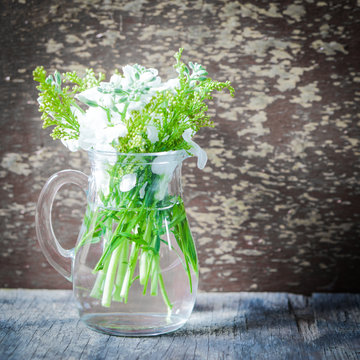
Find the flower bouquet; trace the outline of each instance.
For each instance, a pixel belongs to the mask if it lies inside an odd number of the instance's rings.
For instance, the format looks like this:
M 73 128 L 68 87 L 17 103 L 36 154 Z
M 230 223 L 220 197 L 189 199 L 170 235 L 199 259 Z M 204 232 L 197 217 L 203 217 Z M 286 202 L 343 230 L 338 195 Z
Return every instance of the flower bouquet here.
M 137 65 L 123 67 L 123 73 L 115 72 L 107 83 L 103 74 L 96 75 L 90 68 L 82 78 L 73 71 L 62 75 L 58 72 L 48 76 L 43 67 L 36 68 L 33 75 L 38 84 L 40 109 L 44 123 L 43 127 L 54 126 L 52 137 L 60 140 L 71 151 L 82 149 L 88 151 L 92 165 L 92 171 L 87 192 L 88 202 L 86 213 L 76 246 L 73 251 L 73 263 L 72 278 L 82 311 L 92 307 L 90 299 L 98 300 L 96 313 L 101 308 L 124 312 L 124 305 L 139 301 L 139 295 L 152 297 L 161 298 L 167 313 L 167 323 L 172 314 L 179 313 L 178 286 L 178 276 L 182 272 L 188 283 L 186 293 L 193 294 L 196 290 L 198 271 L 197 254 L 186 215 L 180 187 L 180 169 L 182 161 L 189 156 L 198 156 L 198 168 L 203 168 L 207 160 L 206 153 L 191 139 L 199 129 L 213 124 L 206 112 L 208 108 L 205 101 L 210 99 L 213 91 L 227 88 L 233 96 L 234 91 L 229 82 L 218 82 L 211 79 L 203 66 L 190 62 L 186 65 L 181 59 L 183 48 L 175 54 L 176 62 L 174 66 L 178 76 L 165 82 L 161 81 L 157 70 Z M 104 327 L 89 322 L 89 326 L 105 332 Z M 112 309 L 113 303 L 119 303 L 123 307 Z M 166 254 L 171 254 L 171 262 L 165 259 Z M 139 309 L 142 305 L 132 312 L 143 313 Z M 167 275 L 175 268 L 173 276 Z

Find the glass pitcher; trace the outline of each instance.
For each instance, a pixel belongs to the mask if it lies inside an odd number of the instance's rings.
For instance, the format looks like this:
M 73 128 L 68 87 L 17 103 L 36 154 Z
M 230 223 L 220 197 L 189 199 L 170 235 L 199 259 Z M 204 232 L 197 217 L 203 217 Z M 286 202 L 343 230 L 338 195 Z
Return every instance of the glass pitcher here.
M 91 164 L 91 173 L 89 177 L 80 171 L 70 170 L 61 171 L 50 177 L 42 190 L 38 201 L 36 215 L 36 231 L 40 246 L 49 263 L 61 274 L 73 284 L 73 290 L 81 320 L 89 327 L 97 331 L 113 335 L 132 336 L 145 336 L 163 334 L 180 328 L 190 317 L 195 301 L 198 283 L 198 263 L 196 250 L 182 200 L 181 173 L 182 161 L 189 156 L 184 150 L 168 152 L 141 154 L 124 154 L 112 152 L 88 151 Z M 77 185 L 87 193 L 87 208 L 75 247 L 69 250 L 62 248 L 55 236 L 52 226 L 51 213 L 52 205 L 57 192 L 67 182 Z

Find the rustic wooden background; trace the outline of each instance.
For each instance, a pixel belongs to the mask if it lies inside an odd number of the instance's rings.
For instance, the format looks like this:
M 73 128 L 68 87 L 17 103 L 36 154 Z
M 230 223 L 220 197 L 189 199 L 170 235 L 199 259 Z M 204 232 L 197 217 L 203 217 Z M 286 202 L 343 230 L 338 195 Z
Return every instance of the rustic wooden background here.
M 58 142 L 52 141 L 47 130 L 42 130 L 40 116 L 37 110 L 35 85 L 32 80 L 32 70 L 39 64 L 51 71 L 84 70 L 87 66 L 108 73 L 131 62 L 158 68 L 163 78 L 172 76 L 172 57 L 179 47 L 185 47 L 184 59 L 204 64 L 213 78 L 232 81 L 236 91 L 236 99 L 223 95 L 215 97 L 211 112 L 217 125 L 215 129 L 203 130 L 197 135 L 197 142 L 208 151 L 209 163 L 204 171 L 199 171 L 192 159 L 184 167 L 184 182 L 189 215 L 197 242 L 201 268 L 200 289 L 208 291 L 281 291 L 300 293 L 342 291 L 359 291 L 360 227 L 359 141 L 360 109 L 360 2 L 355 0 L 236 1 L 220 0 L 164 1 L 66 0 L 59 1 L 2 0 L 0 7 L 0 154 L 0 222 L 0 287 L 51 288 L 71 288 L 48 264 L 37 246 L 34 225 L 35 204 L 42 186 L 50 175 L 62 169 L 73 168 L 88 172 L 86 153 L 70 153 Z M 78 189 L 66 186 L 59 195 L 56 207 L 56 232 L 68 247 L 74 243 L 84 204 L 84 197 Z

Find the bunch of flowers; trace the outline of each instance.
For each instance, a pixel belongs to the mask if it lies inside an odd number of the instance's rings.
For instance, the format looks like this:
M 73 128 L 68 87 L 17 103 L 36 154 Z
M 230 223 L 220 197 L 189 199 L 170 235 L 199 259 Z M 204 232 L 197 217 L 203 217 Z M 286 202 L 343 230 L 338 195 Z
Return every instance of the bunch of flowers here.
M 180 151 L 177 153 L 198 156 L 198 168 L 204 168 L 207 158 L 206 153 L 191 139 L 200 128 L 214 125 L 207 113 L 208 108 L 205 101 L 210 99 L 213 91 L 228 88 L 232 96 L 234 91 L 229 82 L 218 82 L 210 79 L 204 67 L 191 61 L 187 65 L 181 61 L 182 48 L 175 55 L 176 62 L 174 66 L 178 76 L 163 83 L 156 69 L 136 65 L 123 67 L 122 74 L 116 72 L 107 83 L 103 74 L 96 75 L 90 68 L 82 78 L 73 71 L 62 75 L 58 72 L 48 76 L 43 67 L 36 68 L 33 75 L 38 84 L 40 109 L 44 123 L 42 127 L 54 126 L 52 137 L 60 140 L 70 151 L 85 150 L 116 154 L 114 159 L 108 162 L 96 181 L 98 197 L 88 207 L 84 222 L 84 227 L 75 250 L 91 243 L 104 242 L 102 254 L 93 270 L 97 277 L 90 295 L 99 298 L 103 306 L 110 306 L 111 301 L 121 301 L 126 303 L 131 285 L 136 279 L 143 285 L 145 295 L 149 283 L 151 295 L 158 295 L 158 286 L 169 310 L 172 306 L 164 285 L 159 257 L 160 247 L 165 245 L 171 248 L 169 233 L 173 233 L 184 259 L 184 268 L 188 275 L 191 290 L 191 268 L 197 275 L 198 267 L 195 247 L 186 218 L 182 197 L 168 193 L 167 188 L 177 164 L 172 161 L 164 165 L 164 156 L 152 157 L 151 170 L 140 163 L 136 154 L 144 154 Z M 138 267 L 138 276 L 133 275 Z M 158 208 L 167 209 L 160 213 Z

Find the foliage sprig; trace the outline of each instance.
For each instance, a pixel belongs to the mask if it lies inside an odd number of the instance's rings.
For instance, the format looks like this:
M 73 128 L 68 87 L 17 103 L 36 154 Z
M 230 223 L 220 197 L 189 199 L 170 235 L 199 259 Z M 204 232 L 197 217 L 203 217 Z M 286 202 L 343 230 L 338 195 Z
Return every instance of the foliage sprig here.
M 214 123 L 207 114 L 208 108 L 206 101 L 211 100 L 213 92 L 228 89 L 233 97 L 234 90 L 229 81 L 221 82 L 210 79 L 206 70 L 201 64 L 189 62 L 187 66 L 181 59 L 183 51 L 182 47 L 174 56 L 176 60 L 174 67 L 178 74 L 178 78 L 169 81 L 173 84 L 163 87 L 155 69 L 147 69 L 139 65 L 126 66 L 122 76 L 117 72 L 112 77 L 108 83 L 104 82 L 105 76 L 100 72 L 97 76 L 92 69 L 87 69 L 85 74 L 82 78 L 75 72 L 67 72 L 61 76 L 59 72 L 55 71 L 54 75 L 48 75 L 42 66 L 37 67 L 33 74 L 34 80 L 38 82 L 40 113 L 42 111 L 43 127 L 56 126 L 51 134 L 54 139 L 75 140 L 80 138 L 80 124 L 88 135 L 86 128 L 91 127 L 94 136 L 105 129 L 101 122 L 102 117 L 109 128 L 121 124 L 126 127 L 115 132 L 113 137 L 102 137 L 103 141 L 109 140 L 111 146 L 120 152 L 127 153 L 155 152 L 172 150 L 189 149 L 190 145 L 183 139 L 184 130 L 191 129 L 194 135 L 201 127 L 213 127 Z M 149 129 L 156 133 L 155 137 L 149 136 Z M 94 116 L 98 116 L 99 120 L 93 120 Z M 98 145 L 94 139 L 94 148 Z M 88 110 L 82 108 L 86 104 Z M 99 121 L 93 125 L 92 121 Z
M 48 75 L 43 66 L 38 66 L 33 72 L 33 79 L 40 84 L 37 87 L 40 93 L 38 98 L 39 106 L 39 111 L 42 112 L 43 128 L 51 126 L 55 126 L 51 135 L 55 139 L 77 139 L 79 136 L 79 124 L 76 116 L 74 112 L 74 108 L 81 112 L 84 112 L 75 100 L 75 95 L 91 87 L 98 86 L 105 77 L 103 73 L 99 73 L 97 77 L 92 69 L 87 69 L 85 76 L 81 78 L 74 72 L 67 72 L 61 75 L 57 70 L 53 75 Z M 62 84 L 67 84 L 63 88 Z

